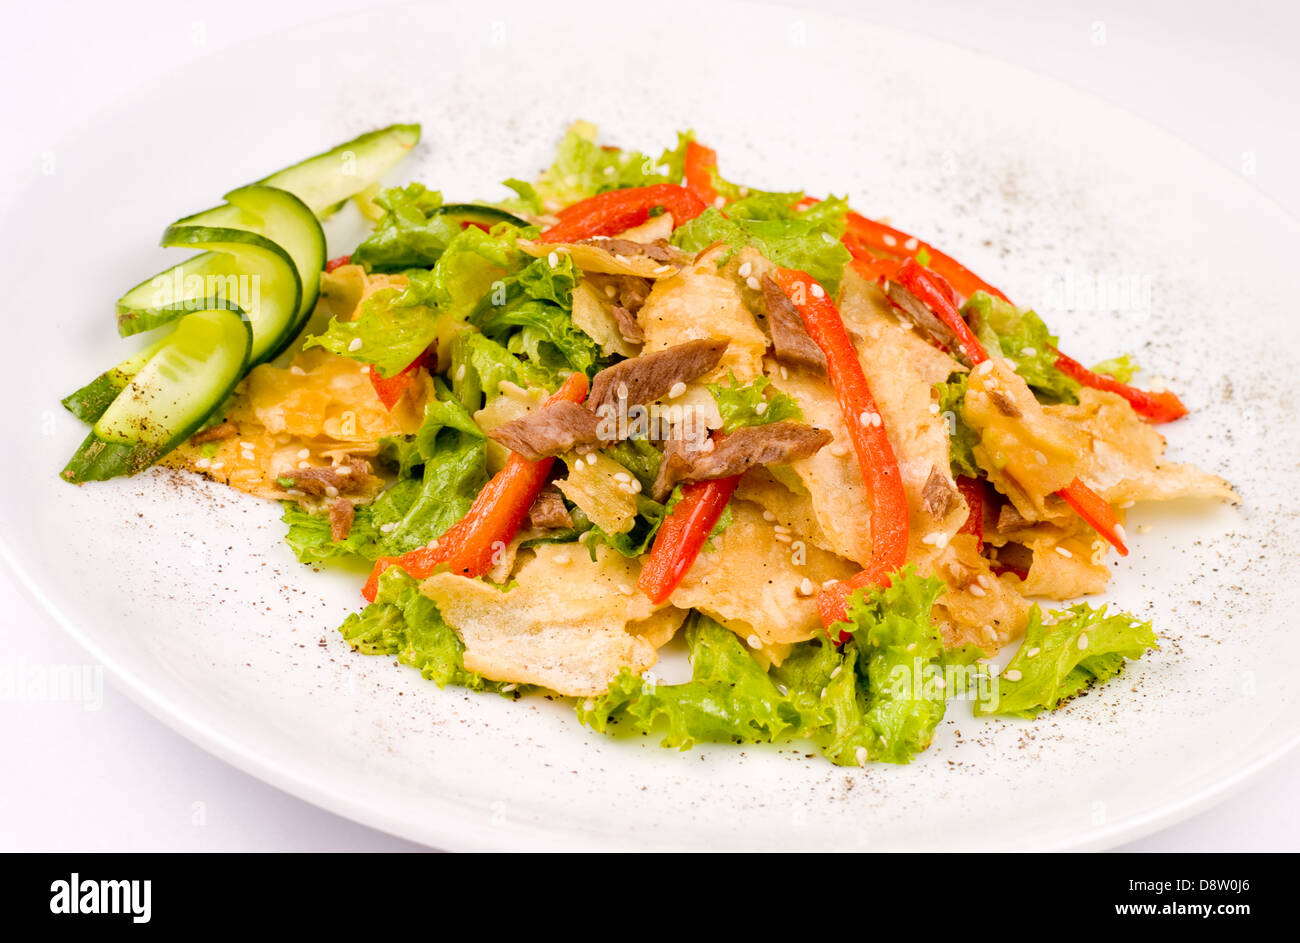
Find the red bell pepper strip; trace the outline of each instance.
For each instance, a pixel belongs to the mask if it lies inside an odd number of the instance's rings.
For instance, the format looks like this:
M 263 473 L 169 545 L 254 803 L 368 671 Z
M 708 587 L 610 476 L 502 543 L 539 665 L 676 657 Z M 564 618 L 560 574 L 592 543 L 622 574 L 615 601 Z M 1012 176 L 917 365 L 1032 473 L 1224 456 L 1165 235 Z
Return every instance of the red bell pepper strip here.
M 842 240 L 855 259 L 854 269 L 869 280 L 892 279 L 892 275 L 904 262 L 895 262 L 895 258 L 914 259 L 923 250 L 930 256 L 926 267 L 939 276 L 967 299 L 978 289 L 1010 303 L 1006 295 L 945 254 L 901 231 L 850 212 L 847 217 L 847 231 Z M 1056 367 L 1084 386 L 1115 393 L 1128 400 L 1136 412 L 1153 422 L 1160 423 L 1176 420 L 1189 412 L 1175 393 L 1166 391 L 1148 392 L 1091 371 L 1057 350 Z
M 324 269 L 326 273 L 332 272 L 336 269 L 350 263 L 351 258 L 350 254 L 341 256 L 326 262 Z
M 373 388 L 377 396 L 386 409 L 391 412 L 405 391 L 415 383 L 416 371 L 424 358 L 418 358 L 396 375 L 384 378 L 374 366 L 370 366 L 369 377 Z
M 363 595 L 370 603 L 375 600 L 380 575 L 391 566 L 399 566 L 414 578 L 422 579 L 430 575 L 438 565 L 447 565 L 452 573 L 476 578 L 491 569 L 494 557 L 515 535 L 526 518 L 529 510 L 547 481 L 554 459 L 549 457 L 532 463 L 512 451 L 504 468 L 493 477 L 479 494 L 464 517 L 429 545 L 396 557 L 380 557 L 363 589 Z M 581 403 L 588 393 L 588 381 L 583 373 L 569 375 L 558 391 L 545 402 L 550 404 L 565 400 Z
M 701 214 L 707 205 L 683 186 L 665 183 L 643 187 L 608 191 L 578 202 L 557 213 L 558 222 L 540 234 L 540 241 L 548 243 L 570 242 L 598 236 L 612 236 L 645 222 L 654 208 L 661 207 L 672 214 L 674 225 L 679 226 Z
M 975 291 L 982 290 L 996 297 L 1007 300 L 1001 291 L 984 281 L 955 260 L 931 246 L 902 231 L 870 219 L 855 212 L 848 212 L 846 219 L 847 230 L 845 240 L 846 247 L 857 257 L 861 254 L 869 253 L 901 259 L 914 259 L 924 251 L 928 259 L 926 266 L 947 281 L 964 298 L 969 298 Z
M 1129 552 L 1124 543 L 1124 529 L 1110 504 L 1103 499 L 1079 479 L 1075 478 L 1071 483 L 1056 493 L 1086 522 L 1099 534 L 1115 547 L 1121 556 L 1127 556 Z
M 1146 391 L 1132 387 L 1111 377 L 1093 372 L 1068 356 L 1056 351 L 1057 359 L 1055 364 L 1057 368 L 1084 386 L 1118 394 L 1127 400 L 1136 412 L 1155 423 L 1170 422 L 1185 415 L 1189 412 L 1177 395 L 1169 391 Z
M 903 262 L 895 276 L 898 283 L 913 293 L 938 318 L 955 333 L 963 352 L 973 365 L 989 360 L 986 350 L 967 325 L 941 281 L 909 258 Z M 1117 537 L 1114 528 L 1118 521 L 1109 505 L 1076 477 L 1068 487 L 1058 492 L 1095 530 L 1109 541 L 1123 556 L 1128 554 L 1122 540 Z M 1085 514 L 1081 507 L 1087 508 L 1090 512 Z
M 827 358 L 829 379 L 851 438 L 867 493 L 871 520 L 872 555 L 865 569 L 854 577 L 823 589 L 818 595 L 818 608 L 825 628 L 847 619 L 846 599 L 853 590 L 868 585 L 888 585 L 889 576 L 906 561 L 909 538 L 908 509 L 897 460 L 854 347 L 837 308 L 822 287 L 804 271 L 778 269 L 776 281 L 798 310 L 808 333 Z
M 685 188 L 707 206 L 716 206 L 720 195 L 714 183 L 714 178 L 717 168 L 717 155 L 715 150 L 699 144 L 692 140 L 687 142 L 683 160 Z
M 637 586 L 653 603 L 660 604 L 666 601 L 690 569 L 737 487 L 740 475 L 727 478 L 686 483 L 682 487 L 682 497 L 659 527 L 650 553 L 642 567 Z
M 985 498 L 983 482 L 979 479 L 965 476 L 957 476 L 956 481 L 957 488 L 969 507 L 968 517 L 956 533 L 976 536 L 979 553 L 983 551 L 983 521 Z
M 988 355 L 983 345 L 974 334 L 956 306 L 951 288 L 942 277 L 928 271 L 909 257 L 900 265 L 893 278 L 901 286 L 909 291 L 955 334 L 960 349 L 972 366 L 988 360 Z

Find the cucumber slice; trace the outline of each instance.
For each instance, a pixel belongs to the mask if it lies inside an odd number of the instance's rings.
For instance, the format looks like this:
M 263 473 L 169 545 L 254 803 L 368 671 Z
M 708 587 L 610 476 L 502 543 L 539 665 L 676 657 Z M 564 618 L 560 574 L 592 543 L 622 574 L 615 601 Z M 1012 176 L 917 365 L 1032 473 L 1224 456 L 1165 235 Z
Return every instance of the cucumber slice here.
M 323 153 L 270 175 L 256 183 L 286 190 L 298 196 L 320 219 L 328 216 L 348 199 L 378 181 L 412 149 L 420 138 L 420 124 L 397 124 L 365 134 Z
M 119 334 L 128 335 L 158 327 L 210 304 L 213 299 L 234 304 L 246 310 L 253 330 L 252 365 L 274 357 L 290 341 L 299 322 L 302 286 L 297 267 L 289 254 L 276 243 L 254 232 L 224 227 L 174 225 L 165 232 L 161 244 L 168 247 L 185 247 L 208 250 L 136 286 L 118 301 Z
M 61 403 L 75 417 L 88 424 L 94 424 L 130 381 L 168 339 L 164 336 L 136 354 L 103 373 L 87 384 L 62 399 Z
M 303 289 L 298 314 L 299 326 L 307 319 L 318 297 L 320 275 L 326 262 L 326 242 L 320 223 L 305 203 L 288 191 L 261 185 L 250 185 L 225 194 L 226 204 L 180 220 L 173 226 L 203 226 L 246 230 L 263 236 L 286 250 L 296 264 Z
M 481 223 L 490 227 L 501 222 L 507 222 L 515 226 L 523 228 L 529 226 L 528 222 L 504 210 L 490 206 L 476 204 L 454 203 L 440 205 L 430 215 L 448 215 L 468 221 Z
M 197 430 L 228 397 L 248 366 L 254 330 L 241 312 L 224 308 L 192 312 L 180 319 L 175 328 L 102 414 L 89 435 L 61 473 L 66 480 L 76 483 L 135 474 L 156 462 Z

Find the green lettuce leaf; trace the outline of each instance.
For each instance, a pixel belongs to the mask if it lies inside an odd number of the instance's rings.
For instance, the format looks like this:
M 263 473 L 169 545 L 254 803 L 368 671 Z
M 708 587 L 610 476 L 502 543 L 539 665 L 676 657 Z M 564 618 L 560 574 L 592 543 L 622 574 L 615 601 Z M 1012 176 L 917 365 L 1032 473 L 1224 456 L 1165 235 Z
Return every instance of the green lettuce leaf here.
M 433 680 L 440 688 L 452 684 L 475 690 L 500 690 L 502 686 L 466 669 L 463 660 L 464 646 L 454 631 L 442 618 L 434 602 L 421 594 L 417 581 L 398 568 L 389 568 L 380 578 L 376 600 L 359 613 L 351 614 L 338 629 L 350 646 L 362 654 L 395 657 L 400 663 L 416 668 L 426 680 Z
M 601 146 L 597 142 L 597 128 L 588 122 L 578 122 L 571 127 L 559 143 L 554 161 L 534 184 L 535 193 L 550 209 L 559 208 L 605 191 L 680 180 L 680 170 L 673 179 L 674 169 L 639 152 Z
M 723 423 L 722 430 L 729 433 L 743 426 L 755 426 L 788 420 L 799 421 L 803 419 L 802 411 L 795 400 L 787 394 L 776 390 L 770 398 L 764 394 L 771 381 L 766 377 L 760 376 L 748 385 L 741 384 L 732 373 L 727 384 L 708 384 L 707 388 L 717 403 Z
M 573 290 L 580 275 L 570 256 L 563 255 L 553 267 L 547 258 L 537 259 L 503 281 L 479 302 L 469 321 L 488 337 L 504 344 L 510 352 L 522 357 L 537 367 L 558 377 L 558 371 L 566 368 L 591 375 L 600 361 L 600 349 L 592 338 L 576 326 L 572 319 Z
M 936 384 L 940 414 L 949 423 L 950 465 L 953 476 L 978 477 L 979 473 L 973 454 L 973 447 L 980 442 L 979 434 L 963 421 L 961 410 L 968 387 L 969 375 L 963 372 L 953 372 L 946 383 Z
M 1050 333 L 1041 318 L 1030 309 L 1019 309 L 1012 304 L 982 291 L 976 291 L 962 308 L 963 315 L 971 322 L 977 336 L 991 356 L 1003 357 L 1011 361 L 1016 371 L 1041 399 L 1050 402 L 1076 403 L 1079 384 L 1055 367 L 1058 338 Z
M 800 194 L 759 193 L 728 206 L 725 214 L 713 207 L 677 229 L 672 236 L 673 243 L 688 252 L 697 252 L 719 241 L 735 249 L 751 245 L 776 265 L 806 271 L 833 295 L 837 290 L 845 268 L 851 257 L 839 239 L 844 230 L 847 204 L 839 198 L 826 199 L 800 212 L 792 207 Z
M 332 352 L 368 364 L 387 378 L 403 370 L 434 343 L 448 343 L 475 306 L 507 272 L 517 267 L 524 257 L 515 244 L 517 231 L 505 224 L 488 233 L 470 226 L 453 237 L 432 270 L 410 269 L 402 273 L 409 279 L 406 287 L 381 289 L 362 302 L 357 319 L 341 322 L 333 317 L 323 333 L 305 338 L 304 348 L 320 346 Z
M 454 396 L 467 410 L 476 411 L 482 407 L 486 400 L 498 396 L 501 382 L 509 382 L 521 387 L 543 387 L 549 390 L 557 388 L 561 380 L 558 372 L 540 366 L 529 360 L 521 360 L 501 344 L 476 331 L 462 331 L 452 340 L 449 372 Z
M 1095 608 L 1082 603 L 1063 610 L 1055 611 L 1045 620 L 1037 604 L 1032 608 L 1022 645 L 998 678 L 996 700 L 988 699 L 976 705 L 976 713 L 992 713 L 1032 718 L 1044 710 L 1053 710 L 1094 684 L 1104 682 L 1121 671 L 1126 660 L 1137 660 L 1149 649 L 1158 646 L 1151 624 L 1124 613 L 1109 614 L 1105 605 Z
M 1140 367 L 1136 360 L 1131 354 L 1126 353 L 1101 362 L 1090 368 L 1092 372 L 1109 376 L 1122 383 L 1129 383 L 1139 371 Z
M 384 210 L 384 214 L 371 235 L 359 244 L 351 254 L 351 260 L 373 271 L 390 271 L 433 266 L 460 230 L 459 223 L 433 211 L 443 204 L 442 195 L 418 183 L 411 183 L 404 187 L 384 189 L 372 201 Z
M 664 746 L 684 748 L 696 742 L 771 742 L 780 739 L 811 739 L 830 760 L 841 765 L 858 765 L 872 759 L 903 764 L 928 746 L 945 708 L 943 684 L 937 681 L 946 660 L 938 628 L 931 621 L 930 610 L 944 587 L 939 579 L 921 578 L 910 568 L 899 572 L 890 589 L 855 594 L 849 605 L 850 622 L 840 625 L 851 637 L 840 650 L 822 638 L 796 646 L 782 665 L 765 672 L 733 634 L 701 614 L 694 615 L 686 633 L 692 664 L 692 681 L 677 685 L 659 685 L 624 670 L 606 695 L 586 700 L 578 709 L 580 720 L 601 732 L 665 732 Z M 970 653 L 959 652 L 955 657 L 965 660 Z

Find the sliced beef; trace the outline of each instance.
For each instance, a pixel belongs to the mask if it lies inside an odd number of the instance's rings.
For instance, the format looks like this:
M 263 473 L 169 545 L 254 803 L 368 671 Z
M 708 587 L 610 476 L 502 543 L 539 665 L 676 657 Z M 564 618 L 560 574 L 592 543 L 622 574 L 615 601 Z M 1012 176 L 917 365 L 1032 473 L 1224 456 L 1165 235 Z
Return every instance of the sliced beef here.
M 922 507 L 933 519 L 942 520 L 956 507 L 960 499 L 959 493 L 947 476 L 936 466 L 932 470 L 922 490 Z
M 346 539 L 350 532 L 354 519 L 354 505 L 345 498 L 338 498 L 329 505 L 329 517 L 332 541 L 340 541 Z
M 635 315 L 628 309 L 620 305 L 615 305 L 610 308 L 621 336 L 630 343 L 639 344 L 643 343 L 645 338 L 643 330 L 639 324 Z
M 800 316 L 790 299 L 769 276 L 764 275 L 761 284 L 767 321 L 771 336 L 775 358 L 784 363 L 808 368 L 824 374 L 827 368 L 827 362 L 824 354 L 807 332 Z
M 1000 533 L 1013 532 L 1031 526 L 1033 522 L 1022 516 L 1010 502 L 1005 502 L 1000 506 L 995 525 L 996 530 Z
M 635 257 L 644 257 L 663 263 L 670 263 L 678 261 L 680 256 L 666 240 L 659 239 L 649 243 L 644 243 L 626 239 L 605 237 L 599 237 L 579 241 L 575 244 L 596 246 L 609 252 L 614 255 L 630 258 Z
M 558 489 L 553 485 L 549 485 L 541 491 L 528 512 L 528 520 L 531 527 L 541 530 L 550 530 L 570 528 L 573 524 L 571 516 Z
M 219 424 L 197 432 L 190 439 L 191 444 L 197 445 L 234 437 L 238 432 L 237 425 L 227 420 Z
M 601 443 L 597 433 L 600 420 L 590 409 L 570 401 L 562 401 L 540 407 L 520 418 L 496 428 L 488 433 L 491 438 L 530 461 L 535 461 L 569 451 L 580 445 L 595 445 Z
M 595 273 L 587 273 L 584 277 L 591 282 L 609 303 L 626 309 L 629 314 L 635 316 L 643 305 L 652 287 L 652 280 L 636 276 Z
M 887 287 L 887 296 L 893 306 L 933 339 L 949 351 L 956 351 L 961 348 L 954 332 L 938 318 L 918 299 L 909 291 L 896 283 L 890 282 Z
M 358 493 L 365 491 L 370 482 L 369 465 L 364 459 L 352 459 L 348 465 L 314 467 L 294 470 L 279 476 L 289 482 L 288 486 L 307 495 L 335 497 L 341 494 Z
M 617 407 L 619 399 L 625 399 L 628 405 L 646 404 L 662 398 L 679 382 L 687 383 L 708 372 L 718 364 L 728 345 L 726 340 L 710 338 L 692 341 L 623 361 L 597 373 L 593 380 L 586 407 L 597 413 L 605 406 Z
M 1001 414 L 1010 418 L 1021 418 L 1023 414 L 1012 398 L 1000 389 L 989 389 L 989 396 L 994 405 Z
M 720 479 L 738 475 L 755 466 L 786 464 L 812 455 L 832 440 L 832 433 L 797 422 L 785 421 L 765 425 L 742 427 L 724 438 L 709 440 L 702 449 L 668 443 L 653 490 L 654 499 L 664 501 L 679 481 Z

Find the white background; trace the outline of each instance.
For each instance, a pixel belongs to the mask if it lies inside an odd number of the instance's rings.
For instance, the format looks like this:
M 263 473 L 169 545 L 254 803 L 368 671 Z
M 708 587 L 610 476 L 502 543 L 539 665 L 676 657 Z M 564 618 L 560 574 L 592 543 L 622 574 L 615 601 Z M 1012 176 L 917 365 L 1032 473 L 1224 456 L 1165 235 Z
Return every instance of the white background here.
M 1300 73 L 1293 42 L 1300 33 L 1300 6 L 1280 2 L 1154 3 L 941 2 L 906 4 L 868 0 L 805 0 L 790 5 L 851 15 L 943 39 L 1056 77 L 1123 106 L 1187 141 L 1209 157 L 1243 175 L 1293 213 L 1300 212 L 1300 125 L 1294 120 Z M 245 775 L 195 747 L 141 710 L 104 678 L 102 705 L 0 701 L 0 756 L 6 774 L 0 786 L 0 850 L 403 850 L 415 846 L 324 812 Z M 48 2 L 3 5 L 7 47 L 0 61 L 0 121 L 5 143 L 0 150 L 0 204 L 29 184 L 68 132 L 133 88 L 162 77 L 170 70 L 239 42 L 315 19 L 384 4 L 342 0 L 285 5 L 247 0 L 146 0 L 123 4 Z M 1125 847 L 1131 850 L 1300 850 L 1300 818 L 1293 814 L 1293 785 L 1300 776 L 1300 754 L 1293 754 L 1223 803 L 1182 823 Z M 31 665 L 85 665 L 85 656 L 28 597 L 6 570 L 0 569 L 0 673 Z M 6 214 L 3 226 L 22 226 Z

